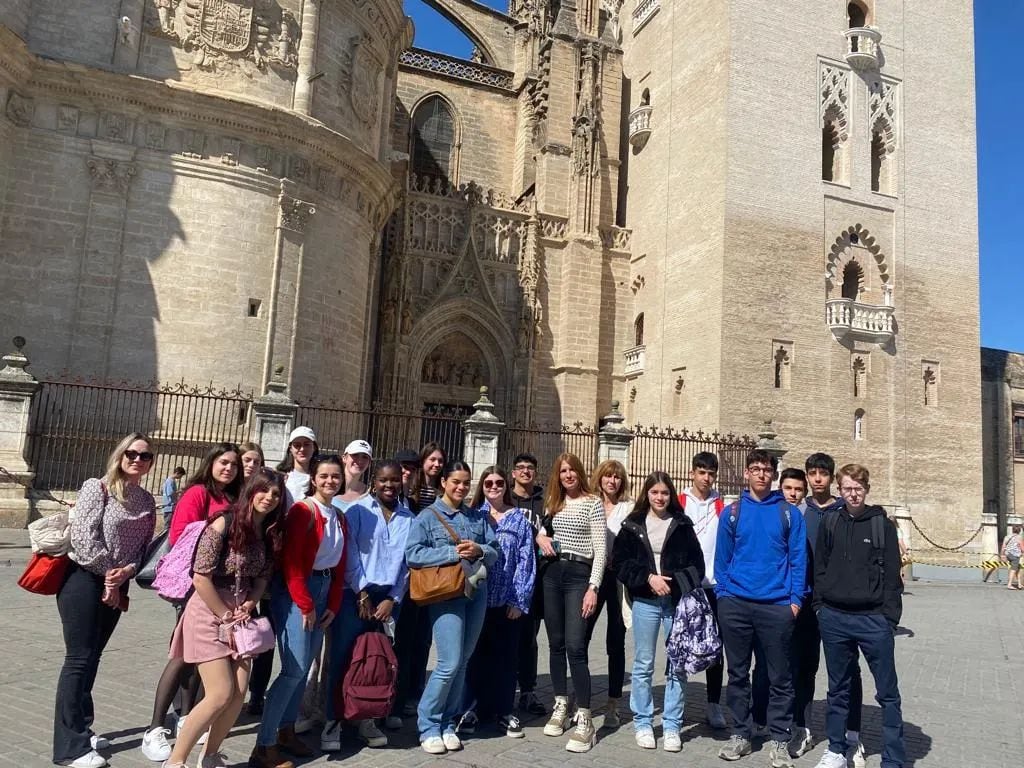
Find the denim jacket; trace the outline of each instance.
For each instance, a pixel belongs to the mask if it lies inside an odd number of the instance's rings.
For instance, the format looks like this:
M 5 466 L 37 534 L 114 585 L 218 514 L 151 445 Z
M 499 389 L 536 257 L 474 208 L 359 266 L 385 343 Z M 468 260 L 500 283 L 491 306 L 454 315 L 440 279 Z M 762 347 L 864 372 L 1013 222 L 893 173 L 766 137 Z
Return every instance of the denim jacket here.
M 489 570 L 498 560 L 498 540 L 494 530 L 488 523 L 484 514 L 463 505 L 455 511 L 439 497 L 435 502 L 418 514 L 409 531 L 406 547 L 406 558 L 408 566 L 414 568 L 451 564 L 460 561 L 455 549 L 455 544 L 447 530 L 437 518 L 435 511 L 441 514 L 461 539 L 476 542 L 483 549 L 483 561 Z

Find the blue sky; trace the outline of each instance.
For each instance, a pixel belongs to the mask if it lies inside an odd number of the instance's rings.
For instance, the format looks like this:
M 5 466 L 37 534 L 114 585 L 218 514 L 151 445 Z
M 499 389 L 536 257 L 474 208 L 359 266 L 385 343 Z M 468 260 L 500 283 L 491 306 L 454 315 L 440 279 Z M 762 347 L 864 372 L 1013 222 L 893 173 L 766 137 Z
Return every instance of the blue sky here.
M 1024 122 L 1024 97 L 1018 50 L 1020 30 L 1024 28 L 1024 3 L 1020 0 L 975 0 L 976 70 L 979 194 L 981 301 L 981 337 L 982 345 L 1024 352 L 1024 315 L 1016 302 L 1024 302 L 1024 247 L 1020 243 L 1019 231 L 1024 221 L 1020 200 L 1024 198 L 1021 183 L 1024 178 L 1024 145 L 1019 136 Z M 469 55 L 471 45 L 461 32 L 419 0 L 406 0 L 406 12 L 412 17 L 416 27 L 416 46 L 464 57 Z M 482 0 L 488 5 L 504 11 L 507 7 L 507 0 Z

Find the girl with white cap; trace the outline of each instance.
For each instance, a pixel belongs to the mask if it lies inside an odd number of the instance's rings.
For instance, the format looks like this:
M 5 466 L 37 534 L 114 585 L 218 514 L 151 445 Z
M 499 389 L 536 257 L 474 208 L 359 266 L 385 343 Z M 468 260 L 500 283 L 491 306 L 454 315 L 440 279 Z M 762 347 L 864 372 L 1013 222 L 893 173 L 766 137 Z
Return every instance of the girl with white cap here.
M 277 470 L 286 474 L 285 483 L 286 491 L 285 508 L 289 510 L 293 503 L 306 498 L 311 479 L 309 472 L 311 462 L 319 450 L 315 433 L 309 426 L 298 426 L 290 433 L 288 444 L 288 452 L 283 461 L 277 466 Z

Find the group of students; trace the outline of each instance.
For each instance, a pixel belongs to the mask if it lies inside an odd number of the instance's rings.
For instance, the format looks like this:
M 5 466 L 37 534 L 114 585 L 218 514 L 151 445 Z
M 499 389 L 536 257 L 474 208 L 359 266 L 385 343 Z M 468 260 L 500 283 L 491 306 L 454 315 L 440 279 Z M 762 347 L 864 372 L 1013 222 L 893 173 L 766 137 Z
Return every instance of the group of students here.
M 316 753 L 299 735 L 322 715 L 321 750 L 339 751 L 343 725 L 336 695 L 358 635 L 380 627 L 395 638 L 399 692 L 384 728 L 401 728 L 403 714 L 415 714 L 421 749 L 435 756 L 462 749 L 462 738 L 488 727 L 517 739 L 525 735 L 518 715 L 548 715 L 536 693 L 538 628 L 546 626 L 553 700 L 543 734 L 557 738 L 569 731 L 566 750 L 587 753 L 596 743 L 595 715 L 606 729 L 620 725 L 627 624 L 633 628 L 634 648 L 629 705 L 639 748 L 655 749 L 653 682 L 659 634 L 669 637 L 680 598 L 701 589 L 716 616 L 729 674 L 728 701 L 734 731 L 718 756 L 735 761 L 749 754 L 758 727 L 768 729 L 770 766 L 783 768 L 812 747 L 808 718 L 822 644 L 828 669 L 828 749 L 818 767 L 861 766 L 859 654 L 863 653 L 874 676 L 883 718 L 883 767 L 902 766 L 905 754 L 892 640 L 902 607 L 897 533 L 880 508 L 865 505 L 869 472 L 856 464 L 836 469 L 825 453 L 808 457 L 805 470 L 785 469 L 774 491 L 775 461 L 762 450 L 748 454 L 740 500 L 727 505 L 714 488 L 719 463 L 711 452 L 694 456 L 689 485 L 680 495 L 666 472 L 652 472 L 631 501 L 625 467 L 618 461 L 603 461 L 589 477 L 578 457 L 566 452 L 555 459 L 545 488 L 537 484 L 538 461 L 526 452 L 516 457 L 511 470 L 488 466 L 474 478 L 467 463 L 449 460 L 436 442 L 374 463 L 370 444 L 354 439 L 341 455 L 322 453 L 311 428 L 299 426 L 290 436 L 287 456 L 276 471 L 266 467 L 259 445 L 219 444 L 210 451 L 175 503 L 168 533 L 172 546 L 193 522 L 206 521 L 192 557 L 193 593 L 176 608 L 168 661 L 157 685 L 152 722 L 142 738 L 142 752 L 167 768 L 181 768 L 197 744 L 203 744 L 199 768 L 227 766 L 221 747 L 249 695 L 249 713 L 261 717 L 251 768 L 286 768 Z M 106 740 L 93 731 L 92 689 L 102 652 L 127 604 L 128 584 L 140 566 L 155 526 L 155 501 L 140 485 L 155 458 L 149 438 L 133 433 L 112 452 L 104 477 L 84 483 L 71 526 L 71 569 L 57 597 L 67 651 L 57 690 L 53 760 L 77 768 L 101 768 Z M 420 606 L 409 598 L 409 570 L 461 563 L 473 588 L 451 599 Z M 224 628 L 257 615 L 271 619 L 281 668 L 269 690 L 274 650 L 250 660 L 234 653 Z M 668 668 L 662 718 L 663 749 L 680 752 L 686 674 Z M 607 613 L 608 699 L 602 713 L 593 710 L 588 650 L 601 611 Z M 713 728 L 727 728 L 720 701 L 723 663 L 707 668 L 708 721 Z M 349 724 L 369 747 L 387 746 L 388 738 L 373 719 Z M 175 702 L 178 713 L 173 747 L 164 719 Z M 426 676 L 431 640 L 437 653 L 434 669 Z

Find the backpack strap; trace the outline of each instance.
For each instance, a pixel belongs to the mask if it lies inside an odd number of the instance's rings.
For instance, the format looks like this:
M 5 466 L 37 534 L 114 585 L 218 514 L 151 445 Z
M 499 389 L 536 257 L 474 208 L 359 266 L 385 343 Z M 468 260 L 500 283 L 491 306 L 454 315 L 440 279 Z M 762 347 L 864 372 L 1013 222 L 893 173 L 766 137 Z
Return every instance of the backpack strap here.
M 883 515 L 876 515 L 870 519 L 872 548 L 876 551 L 877 562 L 880 567 L 884 568 L 885 517 Z
M 728 519 L 729 527 L 731 531 L 733 540 L 735 541 L 738 528 L 738 522 L 741 508 L 740 499 L 738 499 L 729 506 L 729 515 Z

